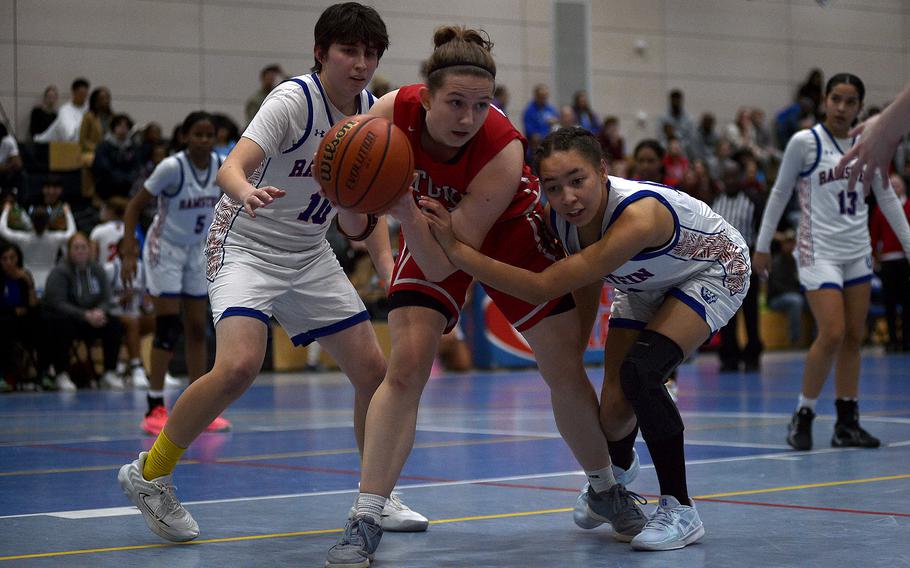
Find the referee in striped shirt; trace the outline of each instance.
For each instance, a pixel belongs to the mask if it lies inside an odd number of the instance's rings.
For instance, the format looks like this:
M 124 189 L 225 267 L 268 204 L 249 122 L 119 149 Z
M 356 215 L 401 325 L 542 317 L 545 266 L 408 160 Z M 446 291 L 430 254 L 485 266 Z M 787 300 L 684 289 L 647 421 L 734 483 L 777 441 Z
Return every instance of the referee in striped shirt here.
M 735 160 L 729 160 L 723 165 L 721 185 L 722 191 L 715 199 L 712 205 L 713 210 L 739 231 L 749 247 L 751 253 L 754 249 L 755 240 L 763 211 L 764 197 L 756 188 L 745 188 L 744 171 L 743 163 L 755 158 L 747 154 L 738 154 Z M 757 274 L 753 273 L 751 278 L 750 287 L 739 312 L 720 330 L 721 342 L 719 353 L 721 364 L 720 372 L 737 372 L 741 363 L 746 371 L 758 371 L 760 363 L 760 355 L 763 347 L 759 333 L 758 306 L 759 280 Z M 744 348 L 740 348 L 737 330 L 738 314 L 744 314 L 747 337 L 747 342 Z

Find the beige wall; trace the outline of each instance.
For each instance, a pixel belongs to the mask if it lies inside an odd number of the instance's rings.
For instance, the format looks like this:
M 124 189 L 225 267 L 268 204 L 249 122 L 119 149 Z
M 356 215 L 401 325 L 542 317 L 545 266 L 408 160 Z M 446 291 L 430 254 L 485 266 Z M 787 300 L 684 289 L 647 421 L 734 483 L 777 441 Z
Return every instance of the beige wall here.
M 599 114 L 618 114 L 630 143 L 653 132 L 653 118 L 665 109 L 667 89 L 678 87 L 685 91 L 687 108 L 693 116 L 712 109 L 721 124 L 728 122 L 741 104 L 762 107 L 770 114 L 784 106 L 811 66 L 820 66 L 827 75 L 846 70 L 861 75 L 868 87 L 867 104 L 881 104 L 894 95 L 910 76 L 910 0 L 833 0 L 823 9 L 813 0 L 590 0 L 592 19 L 592 101 Z M 139 122 L 157 120 L 168 130 L 192 109 L 200 108 L 229 114 L 242 123 L 243 101 L 257 88 L 259 68 L 276 61 L 295 74 L 306 72 L 311 63 L 312 27 L 328 0 L 0 0 L 0 101 L 24 135 L 29 111 L 47 84 L 55 83 L 65 96 L 71 79 L 80 75 L 112 89 L 115 110 L 128 112 Z M 513 92 L 509 111 L 517 120 L 535 82 L 552 82 L 552 0 L 378 0 L 374 2 L 389 26 L 392 43 L 378 72 L 397 84 L 416 81 L 419 62 L 430 53 L 432 29 L 445 22 L 485 27 L 494 40 L 500 80 Z M 644 50 L 636 51 L 636 43 L 647 44 Z M 639 114 L 648 118 L 639 125 Z

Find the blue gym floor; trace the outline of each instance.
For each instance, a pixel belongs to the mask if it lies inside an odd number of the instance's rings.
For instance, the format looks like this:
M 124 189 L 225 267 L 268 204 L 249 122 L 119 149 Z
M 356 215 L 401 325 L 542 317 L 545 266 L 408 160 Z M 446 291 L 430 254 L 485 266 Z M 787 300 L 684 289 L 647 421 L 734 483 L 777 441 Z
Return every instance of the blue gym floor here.
M 385 533 L 375 565 L 385 567 L 535 567 L 632 566 L 727 567 L 820 566 L 831 567 L 910 566 L 910 356 L 864 353 L 861 407 L 863 425 L 884 442 L 878 450 L 836 450 L 829 447 L 834 413 L 830 380 L 819 402 L 814 451 L 797 453 L 785 446 L 785 428 L 796 403 L 804 354 L 774 353 L 765 356 L 762 372 L 719 375 L 716 357 L 705 354 L 680 368 L 680 408 L 686 422 L 688 479 L 707 532 L 701 543 L 672 552 L 636 552 L 612 539 L 608 527 L 585 532 L 573 524 L 570 511 L 584 478 L 555 428 L 546 387 L 535 371 L 440 375 L 432 379 L 423 396 L 416 444 L 399 485 L 408 504 L 434 521 L 426 534 Z M 120 491 L 115 477 L 119 467 L 154 442 L 137 428 L 145 407 L 144 392 L 100 392 L 16 394 L 0 396 L 0 566 L 322 566 L 325 552 L 336 540 L 356 492 L 359 464 L 351 426 L 352 390 L 343 375 L 265 374 L 225 415 L 235 424 L 232 433 L 203 435 L 186 453 L 174 476 L 178 493 L 202 528 L 194 543 L 174 546 L 151 533 Z M 645 443 L 638 441 L 643 471 L 630 488 L 653 501 L 658 488 Z M 600 383 L 600 368 L 589 369 L 593 381 Z

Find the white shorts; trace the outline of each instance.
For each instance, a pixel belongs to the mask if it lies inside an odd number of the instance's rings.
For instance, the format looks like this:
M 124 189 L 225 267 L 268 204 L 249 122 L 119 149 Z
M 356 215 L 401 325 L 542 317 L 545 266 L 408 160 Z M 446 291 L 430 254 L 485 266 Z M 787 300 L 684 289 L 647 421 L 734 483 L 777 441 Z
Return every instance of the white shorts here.
M 609 327 L 640 329 L 644 329 L 668 296 L 677 298 L 694 310 L 710 327 L 711 333 L 715 333 L 731 319 L 741 306 L 749 287 L 749 279 L 745 280 L 745 288 L 740 292 L 731 295 L 730 290 L 723 284 L 723 269 L 716 264 L 677 286 L 668 288 L 635 292 L 626 292 L 616 289 L 609 321 Z
M 868 282 L 873 278 L 872 259 L 870 255 L 841 262 L 829 260 L 815 260 L 811 266 L 798 266 L 798 275 L 801 287 L 805 291 L 813 291 L 826 288 L 841 290 L 846 287 Z
M 179 245 L 173 244 L 164 239 L 158 239 L 153 247 L 151 239 L 147 239 L 143 248 L 143 260 L 145 268 L 146 288 L 153 297 L 181 297 L 197 299 L 207 298 L 207 283 L 205 277 L 205 264 L 203 252 L 203 242 L 190 245 Z
M 325 240 L 317 249 L 297 253 L 274 249 L 267 251 L 239 235 L 231 234 L 229 244 L 211 247 L 206 250 L 208 265 L 209 295 L 215 324 L 223 318 L 233 316 L 253 317 L 268 325 L 270 317 L 274 317 L 288 334 L 294 346 L 306 345 L 321 337 L 328 336 L 368 320 L 369 315 L 361 299 L 340 266 L 329 244 Z

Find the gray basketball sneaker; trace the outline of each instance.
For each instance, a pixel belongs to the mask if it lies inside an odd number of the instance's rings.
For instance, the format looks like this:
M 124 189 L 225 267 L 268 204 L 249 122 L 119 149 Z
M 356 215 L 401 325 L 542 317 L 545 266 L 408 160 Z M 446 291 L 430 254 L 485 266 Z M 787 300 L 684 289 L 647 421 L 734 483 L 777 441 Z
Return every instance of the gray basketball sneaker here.
M 123 466 L 118 472 L 118 481 L 123 491 L 128 498 L 139 510 L 149 528 L 164 539 L 176 542 L 183 542 L 195 539 L 199 533 L 198 525 L 191 515 L 180 503 L 176 497 L 171 474 L 148 481 L 143 478 L 142 472 L 148 453 L 142 452 L 137 460 Z
M 587 494 L 587 501 L 588 517 L 603 523 L 611 523 L 615 539 L 622 542 L 630 542 L 642 529 L 648 521 L 648 518 L 640 506 L 648 501 L 636 493 L 628 491 L 622 484 L 617 483 L 605 492 L 597 493 L 589 486 Z
M 588 514 L 588 490 L 590 486 L 586 483 L 576 501 L 573 512 L 573 519 L 576 525 L 583 529 L 590 530 L 602 525 L 602 521 L 596 519 Z M 614 465 L 612 468 L 615 479 L 617 483 L 627 486 L 632 483 L 639 473 L 640 467 L 639 456 L 633 447 L 633 462 L 626 471 Z
M 328 552 L 324 568 L 368 568 L 380 541 L 383 531 L 379 525 L 369 517 L 362 515 L 356 515 L 351 519 L 349 519 L 342 535 L 337 542 Z

